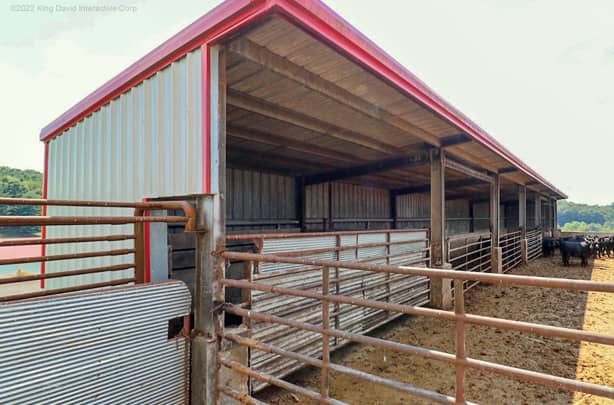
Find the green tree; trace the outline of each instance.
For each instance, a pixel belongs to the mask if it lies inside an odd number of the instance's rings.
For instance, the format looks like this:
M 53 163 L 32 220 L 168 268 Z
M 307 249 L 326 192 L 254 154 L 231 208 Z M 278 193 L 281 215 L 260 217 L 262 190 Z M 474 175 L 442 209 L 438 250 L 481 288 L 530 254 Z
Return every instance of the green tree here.
M 23 170 L 0 166 L 0 197 L 23 198 L 41 198 L 42 194 L 42 173 L 32 170 Z M 0 215 L 5 216 L 25 216 L 40 215 L 41 210 L 39 206 L 17 205 L 0 205 Z M 8 227 L 0 230 L 0 231 L 18 235 L 23 235 L 35 233 L 40 231 L 40 227 Z

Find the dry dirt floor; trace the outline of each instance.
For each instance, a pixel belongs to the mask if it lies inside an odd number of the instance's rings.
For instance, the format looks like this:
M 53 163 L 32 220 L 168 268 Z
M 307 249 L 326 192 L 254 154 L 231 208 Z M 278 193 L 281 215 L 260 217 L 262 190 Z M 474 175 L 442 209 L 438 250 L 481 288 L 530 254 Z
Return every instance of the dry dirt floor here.
M 614 347 L 589 343 L 581 343 L 483 327 L 467 326 L 467 355 L 474 358 L 614 387 Z M 528 287 L 478 285 L 466 293 L 466 311 L 469 313 L 614 334 L 614 294 L 590 293 Z M 333 362 L 449 395 L 454 396 L 455 372 L 453 366 L 406 354 L 386 352 L 382 349 L 353 344 L 333 354 Z M 484 372 L 468 370 L 466 382 L 466 400 L 485 404 L 614 404 L 612 400 L 525 383 Z M 377 337 L 454 353 L 454 328 L 450 322 L 420 317 L 404 317 L 372 334 Z M 361 380 L 333 373 L 331 377 L 331 397 L 353 404 L 424 404 L 428 402 Z M 574 261 L 571 267 L 562 267 L 560 257 L 540 259 L 512 270 L 511 274 L 568 278 L 599 281 L 614 281 L 614 259 L 591 261 L 585 269 Z M 304 399 L 275 388 L 267 388 L 256 395 L 263 401 L 276 404 L 310 403 Z M 287 378 L 292 382 L 319 391 L 319 370 L 305 369 Z

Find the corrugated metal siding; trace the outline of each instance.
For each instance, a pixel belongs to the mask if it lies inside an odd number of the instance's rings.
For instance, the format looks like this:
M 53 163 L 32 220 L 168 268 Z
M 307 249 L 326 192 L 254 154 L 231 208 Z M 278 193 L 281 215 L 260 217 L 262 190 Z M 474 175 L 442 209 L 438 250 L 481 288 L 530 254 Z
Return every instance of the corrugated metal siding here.
M 139 201 L 144 197 L 172 196 L 201 193 L 203 184 L 201 61 L 200 50 L 195 50 L 110 102 L 50 142 L 49 151 L 48 199 Z M 47 237 L 89 236 L 97 234 L 130 233 L 133 226 L 96 226 L 92 227 L 48 227 Z M 48 263 L 46 269 L 50 272 L 125 262 L 132 259 L 119 257 Z M 48 207 L 48 215 L 130 215 L 132 210 Z M 94 282 L 124 277 L 132 271 L 105 274 L 48 280 L 48 288 L 57 288 L 84 282 Z M 70 253 L 132 246 L 130 242 L 115 242 L 104 244 L 88 244 L 47 247 L 48 254 Z
M 489 219 L 490 215 L 490 206 L 488 202 L 483 202 L 474 204 L 473 208 L 474 222 L 474 232 L 490 231 L 490 223 Z
M 296 219 L 296 196 L 295 181 L 293 177 L 236 169 L 227 169 L 227 220 L 252 220 L 275 219 Z
M 430 228 L 430 193 L 417 193 L 412 194 L 397 196 L 397 212 L 399 228 Z M 450 235 L 466 233 L 471 231 L 471 217 L 470 204 L 468 200 L 460 199 L 455 200 L 448 200 L 445 202 L 446 218 L 446 231 Z
M 94 404 L 169 403 L 186 403 L 188 367 L 189 340 L 183 337 L 168 340 L 168 321 L 190 314 L 190 295 L 184 283 L 175 281 L 163 283 L 124 287 L 103 291 L 54 296 L 36 300 L 7 302 L 0 305 L 0 404 L 81 403 Z

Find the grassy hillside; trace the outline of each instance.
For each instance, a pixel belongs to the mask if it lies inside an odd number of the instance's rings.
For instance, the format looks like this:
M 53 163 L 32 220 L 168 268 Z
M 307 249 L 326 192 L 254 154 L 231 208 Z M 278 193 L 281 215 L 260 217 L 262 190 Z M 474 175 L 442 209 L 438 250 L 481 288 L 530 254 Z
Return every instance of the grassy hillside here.
M 583 204 L 565 201 L 558 202 L 558 223 L 563 231 L 582 231 L 609 232 L 614 232 L 614 203 L 609 205 L 600 206 L 596 205 Z
M 41 198 L 42 194 L 42 173 L 34 170 L 24 170 L 0 166 L 0 197 L 29 198 Z M 0 205 L 0 216 L 13 215 L 40 215 L 40 207 L 36 206 L 14 206 Z M 10 228 L 0 228 L 0 237 L 12 237 L 29 236 L 40 231 L 39 227 L 28 227 Z

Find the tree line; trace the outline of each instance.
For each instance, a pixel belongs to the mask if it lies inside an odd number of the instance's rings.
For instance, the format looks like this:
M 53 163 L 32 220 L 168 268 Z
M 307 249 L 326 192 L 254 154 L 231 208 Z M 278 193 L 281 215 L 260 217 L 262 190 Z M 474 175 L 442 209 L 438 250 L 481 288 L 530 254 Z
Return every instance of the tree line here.
M 43 177 L 42 173 L 35 170 L 23 170 L 4 166 L 0 166 L 0 197 L 25 198 L 41 198 Z M 19 205 L 0 205 L 0 216 L 23 216 L 40 215 L 41 211 L 41 207 L 37 206 Z M 0 228 L 0 233 L 12 236 L 25 236 L 39 232 L 41 228 L 32 226 L 33 227 L 14 227 Z
M 558 224 L 562 231 L 587 232 L 614 232 L 614 203 L 607 205 L 595 205 L 583 204 L 566 201 L 560 201 L 558 204 Z

